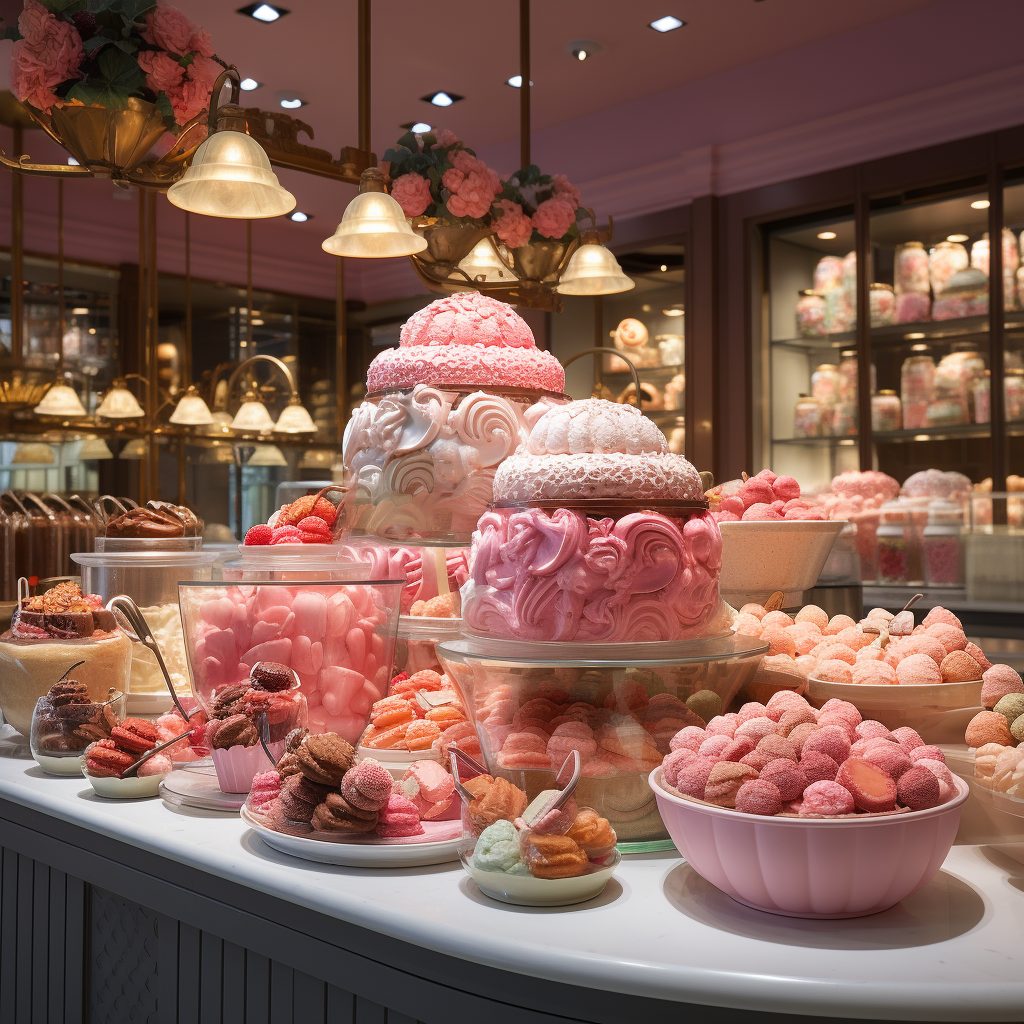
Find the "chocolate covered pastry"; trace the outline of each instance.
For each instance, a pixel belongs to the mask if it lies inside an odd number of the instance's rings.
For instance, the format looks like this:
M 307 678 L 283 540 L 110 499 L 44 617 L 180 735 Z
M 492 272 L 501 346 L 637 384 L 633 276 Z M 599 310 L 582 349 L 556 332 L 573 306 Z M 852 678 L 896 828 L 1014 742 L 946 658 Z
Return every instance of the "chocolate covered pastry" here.
M 187 507 L 160 501 L 151 501 L 145 506 L 130 509 L 105 523 L 104 535 L 108 537 L 158 539 L 167 539 L 202 536 L 204 522 Z

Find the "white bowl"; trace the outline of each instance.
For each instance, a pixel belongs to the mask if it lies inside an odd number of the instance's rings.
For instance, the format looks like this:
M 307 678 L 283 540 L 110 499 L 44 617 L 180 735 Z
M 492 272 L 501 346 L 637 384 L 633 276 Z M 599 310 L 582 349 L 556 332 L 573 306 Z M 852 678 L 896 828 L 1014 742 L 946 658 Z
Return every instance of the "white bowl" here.
M 427 760 L 441 762 L 441 752 L 431 748 L 426 750 L 416 751 L 371 748 L 360 745 L 357 749 L 357 762 L 369 759 L 375 759 L 388 771 L 396 781 L 401 781 L 410 765 L 418 761 Z
M 112 777 L 98 777 L 85 773 L 86 777 L 98 796 L 115 799 L 140 799 L 154 797 L 158 795 L 160 783 L 167 773 L 123 779 Z
M 846 521 L 799 521 L 725 522 L 719 524 L 723 540 L 722 567 L 719 586 L 723 598 L 736 607 L 749 602 L 760 603 L 779 590 L 785 594 L 784 606 L 789 607 L 801 603 L 803 591 L 814 587 L 836 539 L 846 525 Z
M 66 777 L 71 776 L 78 776 L 83 774 L 83 757 L 81 753 L 77 755 L 53 756 L 32 750 L 32 755 L 43 771 L 49 774 Z
M 506 872 L 482 870 L 474 865 L 471 860 L 463 860 L 463 865 L 485 895 L 502 902 L 524 906 L 548 907 L 563 906 L 580 903 L 600 895 L 621 860 L 620 852 L 616 850 L 610 864 L 600 869 L 580 876 L 558 879 L 537 878 L 529 874 L 511 874 Z

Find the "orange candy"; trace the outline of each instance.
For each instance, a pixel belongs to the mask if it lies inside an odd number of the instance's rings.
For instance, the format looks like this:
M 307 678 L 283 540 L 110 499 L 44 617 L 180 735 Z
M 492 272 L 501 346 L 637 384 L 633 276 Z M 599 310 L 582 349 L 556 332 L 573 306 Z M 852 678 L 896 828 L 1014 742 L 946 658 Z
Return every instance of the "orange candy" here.
M 363 735 L 360 745 L 375 749 L 400 749 L 405 747 L 405 739 L 409 726 L 408 722 L 389 728 L 378 728 L 373 726 Z
M 405 735 L 405 745 L 410 751 L 423 750 L 429 749 L 442 735 L 442 730 L 435 722 L 418 720 L 409 725 Z
M 465 720 L 466 716 L 460 705 L 456 704 L 440 705 L 426 712 L 424 716 L 426 720 L 436 724 L 442 729 Z
M 409 701 L 397 696 L 389 696 L 375 703 L 371 709 L 370 719 L 373 726 L 382 729 L 410 722 L 418 717 L 415 709 Z

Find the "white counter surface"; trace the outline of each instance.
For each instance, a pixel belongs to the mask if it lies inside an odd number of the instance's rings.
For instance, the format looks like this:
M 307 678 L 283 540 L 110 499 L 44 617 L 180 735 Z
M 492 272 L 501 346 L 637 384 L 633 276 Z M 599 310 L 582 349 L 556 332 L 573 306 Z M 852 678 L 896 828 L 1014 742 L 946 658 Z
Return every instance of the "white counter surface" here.
M 157 800 L 120 802 L 97 799 L 85 779 L 59 779 L 43 775 L 32 761 L 0 756 L 0 796 L 55 815 L 93 831 L 369 929 L 474 962 L 564 983 L 684 1002 L 788 1013 L 914 1020 L 1010 1021 L 1024 1015 L 1024 847 L 954 846 L 938 876 L 925 889 L 884 914 L 847 921 L 799 921 L 744 908 L 708 884 L 674 853 L 626 857 L 602 897 L 585 905 L 555 910 L 508 907 L 482 896 L 458 862 L 428 869 L 368 870 L 324 867 L 279 855 L 260 842 L 237 817 L 185 817 Z

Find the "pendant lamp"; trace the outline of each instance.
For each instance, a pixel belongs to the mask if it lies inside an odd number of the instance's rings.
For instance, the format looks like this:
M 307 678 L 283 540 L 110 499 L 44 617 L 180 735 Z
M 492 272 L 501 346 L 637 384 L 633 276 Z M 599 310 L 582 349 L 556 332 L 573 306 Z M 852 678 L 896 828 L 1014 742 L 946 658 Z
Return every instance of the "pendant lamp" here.
M 121 450 L 118 457 L 119 459 L 136 461 L 146 458 L 148 454 L 148 443 L 146 439 L 141 437 L 130 440 Z
M 49 444 L 38 442 L 23 442 L 16 447 L 12 460 L 12 464 L 53 465 L 55 461 L 53 450 Z
M 275 432 L 288 434 L 315 433 L 317 429 L 309 413 L 302 404 L 297 393 L 293 393 L 289 403 L 282 412 L 277 422 L 273 428 Z
M 104 439 L 97 437 L 93 437 L 82 440 L 78 455 L 79 461 L 90 461 L 111 459 L 114 457 L 112 452 Z
M 255 446 L 252 454 L 245 464 L 251 467 L 285 467 L 289 464 L 280 448 L 274 445 L 261 444 Z
M 339 256 L 366 258 L 384 258 L 409 256 L 427 249 L 427 240 L 414 232 L 398 203 L 387 192 L 383 176 L 378 168 L 372 167 L 362 171 L 358 195 L 346 206 L 342 220 L 334 234 L 321 244 L 324 251 Z
M 624 273 L 612 253 L 604 246 L 596 242 L 584 242 L 573 254 L 557 287 L 559 294 L 590 296 L 620 293 L 635 288 L 635 282 Z
M 33 411 L 38 415 L 65 418 L 72 418 L 83 417 L 87 415 L 76 391 L 66 384 L 56 384 L 47 391 L 43 398 Z
M 128 390 L 125 378 L 120 378 L 115 379 L 110 389 L 97 409 L 96 414 L 99 418 L 112 419 L 135 419 L 144 417 L 144 411 L 132 392 Z
M 229 219 L 264 219 L 284 215 L 295 208 L 296 198 L 281 186 L 264 149 L 249 134 L 244 112 L 238 104 L 240 80 L 237 71 L 232 68 L 222 73 L 215 84 L 211 97 L 208 138 L 197 148 L 191 164 L 182 177 L 168 188 L 167 198 L 174 205 L 188 212 Z M 232 82 L 231 104 L 218 108 L 215 100 L 227 79 Z
M 208 406 L 199 393 L 197 388 L 193 383 L 179 400 L 169 419 L 170 423 L 181 426 L 207 426 L 215 422 Z
M 245 395 L 242 404 L 230 424 L 231 430 L 248 433 L 264 433 L 274 430 L 274 422 L 264 403 L 260 399 L 257 392 L 253 390 L 248 390 Z
M 517 276 L 501 262 L 490 239 L 485 238 L 478 242 L 458 266 L 458 270 L 464 273 L 475 283 L 511 283 L 518 280 Z M 450 275 L 449 280 L 454 281 L 461 280 L 458 273 Z

